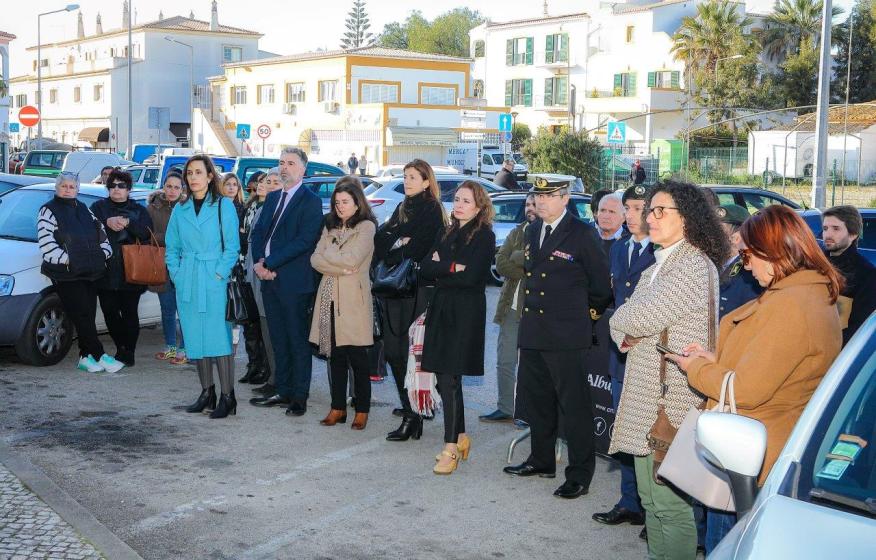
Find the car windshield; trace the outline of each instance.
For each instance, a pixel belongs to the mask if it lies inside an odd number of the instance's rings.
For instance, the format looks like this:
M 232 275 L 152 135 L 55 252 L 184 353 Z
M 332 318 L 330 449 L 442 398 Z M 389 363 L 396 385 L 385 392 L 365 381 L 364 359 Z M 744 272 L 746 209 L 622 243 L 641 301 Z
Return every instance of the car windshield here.
M 521 153 L 513 153 L 512 156 L 516 163 L 519 164 L 525 164 L 525 161 Z
M 859 247 L 867 249 L 876 249 L 876 215 L 871 214 L 864 216 L 863 225 L 863 230 L 859 240 Z
M 798 498 L 850 512 L 876 517 L 876 354 L 872 351 L 876 342 L 873 333 L 838 387 L 822 418 L 813 431 L 813 436 L 801 462 L 802 469 L 798 491 Z
M 9 193 L 0 198 L 0 238 L 36 242 L 37 236 L 37 215 L 41 206 L 51 199 L 54 195 L 54 191 L 42 190 L 18 190 Z M 90 196 L 79 195 L 79 200 L 90 206 L 97 198 Z
M 504 161 L 504 156 L 501 154 L 492 154 L 493 163 L 501 165 Z
M 493 205 L 495 212 L 494 223 L 512 223 L 516 224 L 521 222 L 523 218 L 525 198 L 520 197 L 516 197 L 511 199 L 493 199 Z

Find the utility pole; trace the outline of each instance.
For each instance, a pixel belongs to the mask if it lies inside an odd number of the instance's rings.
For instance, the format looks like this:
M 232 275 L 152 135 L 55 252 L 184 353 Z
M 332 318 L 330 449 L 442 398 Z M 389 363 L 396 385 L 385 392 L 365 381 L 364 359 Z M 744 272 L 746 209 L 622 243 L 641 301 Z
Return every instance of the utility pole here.
M 841 202 L 844 202 L 844 191 L 846 180 L 846 155 L 848 132 L 848 112 L 850 88 L 850 72 L 852 56 L 852 45 L 854 25 L 853 14 L 849 18 L 849 36 L 847 56 L 847 71 L 845 93 L 844 122 L 843 150 L 842 159 Z M 859 153 L 861 148 L 859 144 Z
M 826 204 L 825 184 L 826 178 L 828 130 L 829 96 L 829 89 L 831 73 L 831 50 L 832 0 L 824 0 L 823 4 L 818 89 L 816 117 L 816 144 L 811 197 L 811 206 L 820 209 L 824 209 Z
M 127 63 L 128 81 L 128 118 L 127 151 L 132 153 L 133 147 L 133 114 L 132 91 L 132 24 L 133 0 L 129 4 L 127 27 L 128 27 L 128 59 Z

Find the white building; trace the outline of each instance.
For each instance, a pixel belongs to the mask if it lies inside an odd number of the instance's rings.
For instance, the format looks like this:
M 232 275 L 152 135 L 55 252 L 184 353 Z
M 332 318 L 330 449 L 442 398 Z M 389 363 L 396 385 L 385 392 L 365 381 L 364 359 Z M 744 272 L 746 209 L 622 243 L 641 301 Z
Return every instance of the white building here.
M 8 168 L 7 165 L 7 159 L 10 150 L 11 140 L 9 133 L 9 111 L 11 103 L 11 98 L 8 94 L 8 85 L 10 57 L 9 56 L 9 42 L 15 39 L 15 35 L 0 31 L 0 172 L 6 172 Z
M 219 24 L 217 4 L 213 0 L 211 21 L 177 16 L 134 25 L 132 29 L 132 93 L 133 143 L 157 143 L 159 131 L 148 127 L 149 107 L 169 107 L 169 126 L 161 131 L 161 142 L 170 144 L 186 138 L 191 121 L 190 79 L 194 81 L 194 106 L 206 103 L 206 78 L 220 72 L 222 63 L 258 58 L 259 33 Z M 78 37 L 69 40 L 42 45 L 42 101 L 41 105 L 43 136 L 62 142 L 123 151 L 127 150 L 128 124 L 128 28 L 104 31 L 98 13 L 93 34 L 86 36 L 80 19 Z M 31 46 L 26 50 L 33 58 L 31 73 L 10 80 L 15 108 L 28 104 L 37 105 L 37 46 Z M 122 22 L 128 19 L 127 2 L 125 2 Z M 15 141 L 22 141 L 27 135 L 24 129 Z M 192 49 L 168 39 L 191 45 Z
M 355 49 L 308 53 L 225 64 L 223 75 L 210 78 L 213 106 L 198 113 L 195 126 L 195 146 L 207 152 L 235 155 L 260 155 L 277 156 L 283 146 L 300 146 L 307 150 L 313 159 L 330 163 L 345 162 L 354 151 L 357 156 L 365 154 L 371 170 L 393 163 L 406 163 L 417 156 L 437 165 L 447 163 L 449 152 L 459 144 L 462 130 L 460 99 L 471 96 L 471 59 L 375 47 L 364 47 Z M 495 137 L 498 130 L 498 115 L 507 111 L 507 107 L 477 107 L 483 113 L 484 123 L 480 130 Z M 236 139 L 237 124 L 250 124 L 252 137 L 246 140 Z M 260 125 L 267 125 L 272 131 L 264 143 L 255 135 Z

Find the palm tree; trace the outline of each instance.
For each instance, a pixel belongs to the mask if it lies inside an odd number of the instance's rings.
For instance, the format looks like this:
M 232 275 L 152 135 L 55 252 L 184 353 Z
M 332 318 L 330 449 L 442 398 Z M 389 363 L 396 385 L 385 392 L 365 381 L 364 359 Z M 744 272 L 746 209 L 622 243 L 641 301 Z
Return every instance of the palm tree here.
M 767 27 L 762 34 L 762 42 L 766 55 L 775 61 L 781 61 L 790 55 L 799 53 L 801 48 L 805 43 L 816 47 L 820 40 L 820 31 L 823 8 L 823 0 L 776 0 L 773 12 L 766 19 Z M 842 13 L 842 9 L 834 5 L 832 13 L 834 17 Z
M 728 0 L 713 0 L 697 5 L 697 15 L 684 17 L 678 31 L 673 36 L 674 45 L 671 50 L 677 60 L 686 60 L 690 69 L 713 72 L 718 59 L 735 53 L 729 52 L 737 48 L 739 38 L 746 28 L 752 24 L 752 19 L 738 11 L 739 3 Z

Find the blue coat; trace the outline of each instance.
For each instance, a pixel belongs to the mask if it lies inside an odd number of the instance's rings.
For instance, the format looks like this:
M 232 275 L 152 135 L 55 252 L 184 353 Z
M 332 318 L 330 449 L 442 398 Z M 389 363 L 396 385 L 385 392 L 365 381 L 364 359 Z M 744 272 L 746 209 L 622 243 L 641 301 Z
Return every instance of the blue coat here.
M 206 200 L 197 215 L 191 199 L 174 207 L 168 225 L 165 237 L 166 247 L 166 261 L 170 277 L 175 285 L 179 317 L 186 346 L 187 357 L 194 359 L 230 355 L 232 351 L 232 326 L 225 318 L 227 296 L 226 287 L 231 271 L 237 261 L 240 247 L 237 214 L 233 204 L 229 199 L 222 197 L 219 204 Z M 219 212 L 221 203 L 222 235 L 224 239 L 224 252 L 221 247 Z
M 750 271 L 744 268 L 738 256 L 724 268 L 721 276 L 720 291 L 719 319 L 746 303 L 756 298 L 764 291 Z
M 274 280 L 262 283 L 261 288 L 264 292 L 273 291 L 279 294 L 306 294 L 316 291 L 315 274 L 310 263 L 310 258 L 318 242 L 323 224 L 322 203 L 318 196 L 302 185 L 293 195 L 279 221 L 271 238 L 271 254 L 265 259 L 265 252 L 271 223 L 281 197 L 282 190 L 269 193 L 262 208 L 259 218 L 253 227 L 250 240 L 253 263 L 258 263 L 263 257 L 265 267 L 278 274 Z
M 634 241 L 631 236 L 624 239 L 619 240 L 612 245 L 609 256 L 609 263 L 615 309 L 627 302 L 634 292 L 642 274 L 646 269 L 655 264 L 654 249 L 653 243 L 649 243 L 645 248 L 632 268 L 629 267 L 629 255 L 630 247 Z M 623 382 L 626 358 L 626 354 L 622 354 L 613 344 L 609 357 L 609 375 L 618 381 Z

